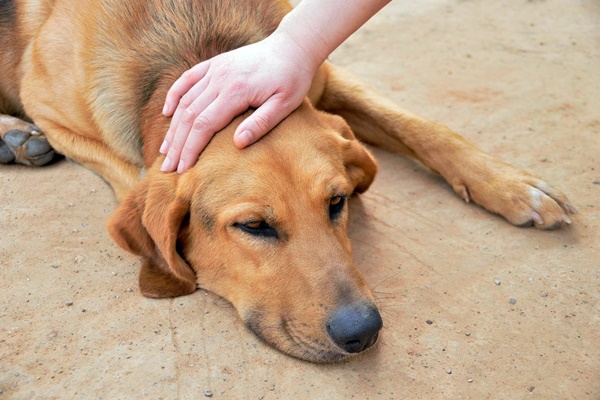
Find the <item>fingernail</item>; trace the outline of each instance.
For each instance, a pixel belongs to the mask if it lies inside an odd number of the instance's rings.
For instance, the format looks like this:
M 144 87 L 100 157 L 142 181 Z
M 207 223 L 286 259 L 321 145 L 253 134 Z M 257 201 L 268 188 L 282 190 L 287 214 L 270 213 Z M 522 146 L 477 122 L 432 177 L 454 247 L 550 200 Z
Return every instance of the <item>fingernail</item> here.
M 180 161 L 177 168 L 177 172 L 180 173 L 180 174 L 184 172 L 185 165 L 183 160 L 180 160 Z
M 243 147 L 244 147 L 252 143 L 253 137 L 252 133 L 248 130 L 243 130 L 238 136 L 238 140 L 242 146 Z
M 168 151 L 168 144 L 167 140 L 164 140 L 160 148 L 159 152 L 164 155 L 166 155 Z
M 165 104 L 163 108 L 163 112 L 162 110 L 163 115 L 168 115 L 170 110 L 170 108 L 168 104 Z
M 166 172 L 170 167 L 170 162 L 171 164 L 169 157 L 166 157 L 163 162 L 163 163 L 161 167 L 161 171 Z

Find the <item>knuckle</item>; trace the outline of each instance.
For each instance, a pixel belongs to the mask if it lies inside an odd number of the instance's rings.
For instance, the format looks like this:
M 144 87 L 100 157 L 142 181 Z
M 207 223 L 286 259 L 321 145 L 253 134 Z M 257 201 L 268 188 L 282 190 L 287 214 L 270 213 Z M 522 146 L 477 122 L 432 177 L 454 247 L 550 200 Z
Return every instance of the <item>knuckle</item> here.
M 188 107 L 184 110 L 181 121 L 185 124 L 191 124 L 195 120 L 197 116 L 197 112 L 193 104 Z
M 212 126 L 211 125 L 211 121 L 209 117 L 204 114 L 200 114 L 194 121 L 192 129 L 197 132 L 206 131 L 208 127 Z
M 182 106 L 186 108 L 190 107 L 195 99 L 193 96 L 188 93 L 188 94 L 183 95 L 180 100 L 181 107 Z
M 181 76 L 182 80 L 186 83 L 190 83 L 194 81 L 195 77 L 194 71 L 190 69 L 190 70 L 185 71 Z
M 257 126 L 261 132 L 267 132 L 270 128 L 270 121 L 268 117 L 264 115 L 257 115 L 254 119 L 254 121 Z
M 180 158 L 184 160 L 187 160 L 194 152 L 194 145 L 192 145 L 189 141 L 183 146 Z

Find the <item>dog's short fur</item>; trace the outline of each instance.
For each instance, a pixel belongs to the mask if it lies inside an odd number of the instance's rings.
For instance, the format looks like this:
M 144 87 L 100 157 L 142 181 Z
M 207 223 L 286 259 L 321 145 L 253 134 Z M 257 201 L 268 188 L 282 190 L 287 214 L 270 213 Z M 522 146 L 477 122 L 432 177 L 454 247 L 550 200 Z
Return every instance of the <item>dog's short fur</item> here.
M 232 134 L 240 118 L 216 135 L 195 166 L 187 174 L 163 173 L 159 170 L 163 157 L 157 152 L 170 121 L 160 114 L 167 89 L 186 69 L 214 55 L 265 38 L 291 8 L 284 0 L 1 0 L 0 5 L 0 115 L 0 143 L 8 161 L 42 165 L 52 150 L 34 152 L 28 141 L 43 140 L 35 126 L 7 115 L 33 120 L 55 150 L 100 174 L 112 187 L 121 203 L 107 227 L 119 246 L 142 257 L 140 288 L 145 297 L 168 297 L 192 293 L 199 285 L 231 301 L 247 325 L 259 336 L 284 352 L 311 361 L 334 361 L 371 346 L 381 325 L 370 289 L 354 266 L 346 228 L 347 215 L 346 196 L 367 190 L 377 171 L 375 160 L 355 138 L 413 158 L 444 177 L 462 199 L 476 203 L 516 224 L 552 228 L 570 222 L 568 215 L 575 212 L 564 195 L 536 177 L 489 156 L 446 127 L 414 115 L 383 98 L 329 62 L 320 68 L 306 101 L 267 136 L 246 150 L 239 151 L 232 145 Z

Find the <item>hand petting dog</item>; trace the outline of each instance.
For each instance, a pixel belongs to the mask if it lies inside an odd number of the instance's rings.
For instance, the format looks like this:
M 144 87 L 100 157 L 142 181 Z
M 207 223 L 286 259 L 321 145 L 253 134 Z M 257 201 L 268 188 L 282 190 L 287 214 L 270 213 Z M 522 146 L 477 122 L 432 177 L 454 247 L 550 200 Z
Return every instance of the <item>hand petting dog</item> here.
M 304 0 L 285 17 L 275 32 L 262 41 L 222 54 L 196 65 L 186 72 L 176 81 L 168 92 L 163 111 L 164 116 L 172 116 L 171 124 L 159 152 L 166 155 L 161 171 L 183 173 L 193 165 L 214 134 L 226 126 L 238 115 L 250 108 L 256 108 L 255 112 L 240 124 L 234 135 L 234 144 L 241 149 L 260 139 L 299 106 L 306 95 L 317 70 L 330 53 L 391 0 L 379 0 L 366 2 L 359 0 Z

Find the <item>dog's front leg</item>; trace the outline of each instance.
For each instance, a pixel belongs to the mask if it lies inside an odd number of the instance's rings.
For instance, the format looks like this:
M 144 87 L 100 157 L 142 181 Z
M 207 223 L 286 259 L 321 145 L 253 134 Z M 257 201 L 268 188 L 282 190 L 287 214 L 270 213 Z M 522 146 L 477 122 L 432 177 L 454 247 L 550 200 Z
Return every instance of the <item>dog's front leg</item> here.
M 445 126 L 410 113 L 389 100 L 384 98 L 343 70 L 327 63 L 322 67 L 326 75 L 324 88 L 319 98 L 312 98 L 317 108 L 343 116 L 358 137 L 367 143 L 414 158 L 444 177 L 458 195 L 468 202 L 473 201 L 490 211 L 501 215 L 515 225 L 526 226 L 533 224 L 541 229 L 552 229 L 571 221 L 568 215 L 577 212 L 564 195 L 539 178 L 490 156 Z

